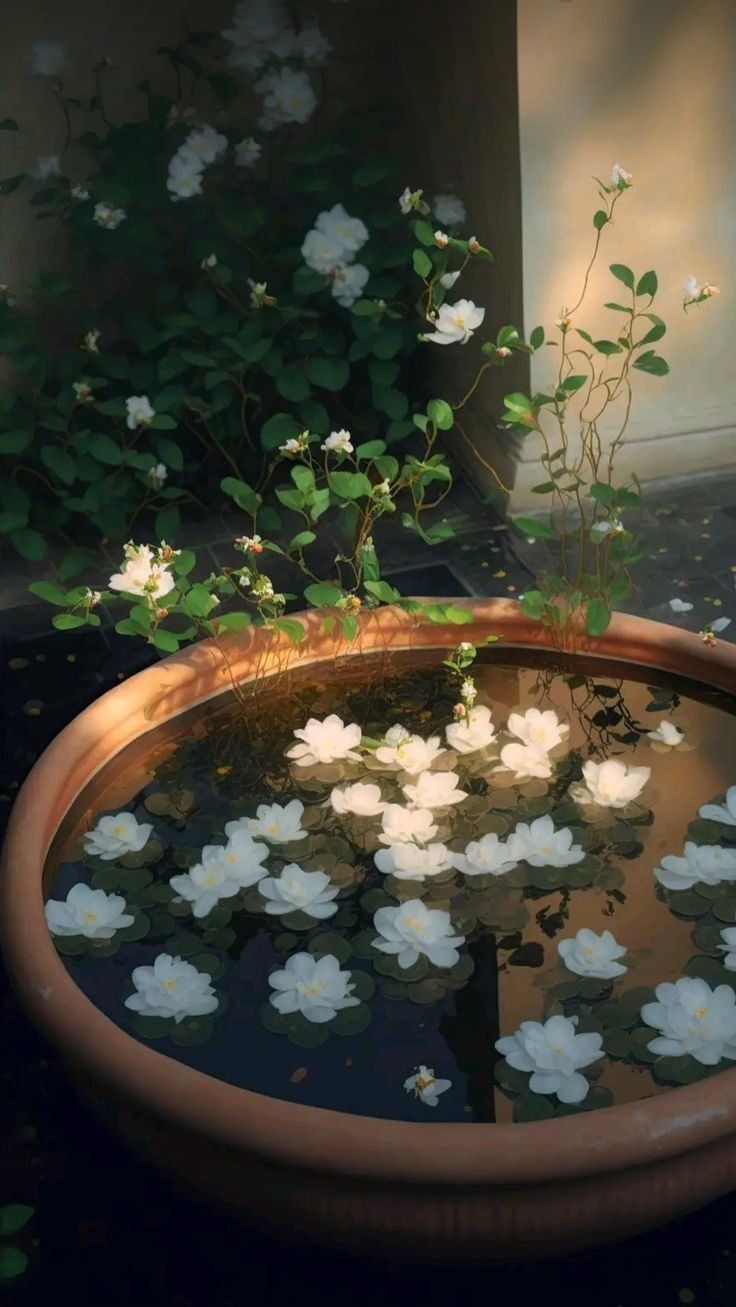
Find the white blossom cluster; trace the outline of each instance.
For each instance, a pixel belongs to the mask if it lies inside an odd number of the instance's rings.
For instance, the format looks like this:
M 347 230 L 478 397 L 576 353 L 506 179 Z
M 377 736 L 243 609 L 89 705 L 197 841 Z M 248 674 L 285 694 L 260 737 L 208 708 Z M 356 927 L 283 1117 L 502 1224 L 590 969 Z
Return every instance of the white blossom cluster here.
M 202 181 L 205 168 L 216 161 L 227 149 L 228 142 L 226 137 L 208 125 L 200 125 L 193 129 L 176 152 L 170 162 L 167 180 L 167 187 L 172 201 L 178 201 L 199 195 L 202 191 Z
M 231 27 L 222 33 L 231 46 L 227 60 L 232 66 L 251 75 L 263 73 L 255 87 L 262 97 L 260 125 L 264 130 L 271 130 L 290 123 L 304 123 L 310 118 L 318 102 L 305 69 L 292 66 L 294 61 L 312 67 L 324 63 L 332 48 L 313 17 L 296 29 L 283 0 L 240 0 L 234 10 Z
M 301 252 L 307 266 L 332 279 L 332 296 L 344 307 L 350 307 L 361 294 L 369 278 L 369 268 L 355 260 L 356 255 L 369 238 L 369 232 L 362 220 L 349 215 L 341 203 L 319 214 L 312 229 L 308 232 L 301 246 Z

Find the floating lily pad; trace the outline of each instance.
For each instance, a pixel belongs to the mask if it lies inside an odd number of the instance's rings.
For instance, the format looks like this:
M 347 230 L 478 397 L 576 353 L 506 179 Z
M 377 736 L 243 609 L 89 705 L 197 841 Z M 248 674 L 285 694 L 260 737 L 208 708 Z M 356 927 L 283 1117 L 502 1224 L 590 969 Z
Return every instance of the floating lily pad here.
M 676 915 L 685 918 L 696 918 L 704 915 L 709 909 L 708 902 L 695 892 L 689 891 L 672 891 L 666 892 L 665 897 L 669 907 Z
M 657 1057 L 652 1065 L 652 1071 L 656 1079 L 665 1083 L 680 1084 L 691 1084 L 706 1078 L 710 1070 L 689 1056 L 681 1057 Z
M 134 1032 L 143 1038 L 153 1040 L 170 1036 L 175 1023 L 171 1018 L 167 1019 L 136 1014 L 130 1019 Z
M 377 972 L 395 979 L 399 979 L 408 984 L 421 980 L 429 973 L 429 961 L 424 955 L 420 955 L 416 962 L 408 968 L 404 969 L 400 967 L 396 955 L 388 955 L 374 950 L 372 957 L 374 967 Z
M 80 935 L 72 936 L 54 936 L 54 942 L 58 952 L 65 956 L 72 957 L 84 955 L 91 951 L 92 941 L 85 937 Z
M 351 943 L 343 936 L 336 933 L 327 931 L 315 936 L 308 944 L 308 951 L 318 957 L 329 955 L 335 956 L 340 964 L 345 963 L 352 955 Z
M 407 996 L 411 1002 L 420 1005 L 431 1005 L 444 998 L 446 991 L 446 985 L 441 979 L 433 978 L 427 978 L 407 986 Z
M 725 956 L 722 950 L 722 925 L 706 924 L 697 927 L 692 933 L 693 941 L 700 950 L 717 958 L 721 959 Z
M 340 1010 L 333 1019 L 327 1024 L 330 1031 L 343 1036 L 357 1035 L 363 1033 L 371 1023 L 372 1016 L 370 1008 L 365 1004 Z
M 223 950 L 229 949 L 235 942 L 237 938 L 236 932 L 231 927 L 224 927 L 220 928 L 206 929 L 203 935 L 203 942 Z
M 524 967 L 537 968 L 543 965 L 544 961 L 544 949 L 542 945 L 537 942 L 529 942 L 515 949 L 509 956 L 508 960 L 510 965 Z
M 629 1030 L 637 1024 L 639 1013 L 633 1006 L 626 1006 L 617 1002 L 603 1004 L 597 1010 L 597 1014 L 603 1025 L 613 1031 L 619 1031 Z
M 733 924 L 736 920 L 736 898 L 732 897 L 723 897 L 713 903 L 711 909 L 713 916 L 727 924 Z
M 636 1061 L 651 1064 L 657 1060 L 657 1055 L 652 1053 L 648 1045 L 657 1037 L 657 1033 L 653 1028 L 645 1027 L 637 1027 L 630 1035 L 632 1055 Z
M 273 940 L 273 946 L 276 951 L 280 953 L 290 953 L 299 943 L 298 936 L 290 932 L 286 932 L 276 936 Z
M 626 1058 L 631 1055 L 632 1047 L 630 1036 L 624 1030 L 614 1029 L 608 1029 L 603 1034 L 603 1048 L 608 1055 L 615 1058 Z
M 364 1003 L 369 1001 L 373 996 L 375 992 L 375 982 L 372 977 L 367 972 L 356 969 L 351 971 L 351 982 L 353 986 L 352 996 L 358 998 Z
M 555 1107 L 546 1096 L 538 1095 L 528 1090 L 517 1097 L 513 1104 L 513 1121 L 518 1122 L 529 1122 L 540 1121 L 554 1118 L 556 1114 Z
M 184 1018 L 179 1024 L 174 1023 L 171 1032 L 171 1040 L 180 1046 L 198 1046 L 207 1042 L 213 1035 L 215 1028 L 215 1024 L 211 1017 L 207 1016 Z
M 225 960 L 221 955 L 210 952 L 201 952 L 190 956 L 190 960 L 197 970 L 208 975 L 213 979 L 218 979 L 224 974 L 225 968 Z
M 329 1037 L 332 1022 L 321 1024 L 308 1022 L 304 1019 L 288 1031 L 288 1037 L 291 1043 L 299 1047 L 308 1048 L 317 1047 L 325 1042 Z
M 95 872 L 92 876 L 92 886 L 96 889 L 101 889 L 108 893 L 119 892 L 130 895 L 149 886 L 153 879 L 152 873 L 143 867 L 128 869 L 124 868 L 120 863 Z

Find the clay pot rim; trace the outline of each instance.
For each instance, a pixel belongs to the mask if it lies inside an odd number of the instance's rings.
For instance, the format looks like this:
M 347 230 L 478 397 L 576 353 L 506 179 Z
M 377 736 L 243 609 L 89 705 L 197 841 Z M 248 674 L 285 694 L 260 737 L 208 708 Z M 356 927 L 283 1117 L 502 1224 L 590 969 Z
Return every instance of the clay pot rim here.
M 736 1069 L 653 1098 L 565 1118 L 525 1124 L 408 1123 L 354 1115 L 275 1099 L 216 1080 L 137 1041 L 103 1015 L 77 987 L 54 948 L 43 914 L 42 872 L 52 838 L 74 799 L 105 763 L 132 740 L 227 691 L 229 683 L 213 641 L 205 641 L 160 662 L 107 692 L 68 725 L 39 758 L 16 799 L 5 845 L 0 886 L 0 936 L 9 973 L 29 1015 L 68 1059 L 112 1093 L 165 1121 L 276 1162 L 313 1171 L 435 1185 L 533 1183 L 620 1170 L 695 1149 L 736 1129 Z M 720 642 L 711 649 L 690 632 L 627 615 L 616 615 L 606 633 L 594 641 L 580 635 L 575 652 L 673 672 L 726 691 L 736 690 L 736 647 Z M 399 609 L 387 608 L 363 616 L 359 655 L 382 646 L 443 648 L 496 631 L 508 646 L 550 649 L 549 633 L 522 614 L 516 601 L 504 600 L 451 600 L 473 611 L 473 624 L 450 628 L 414 623 Z M 256 663 L 283 662 L 285 643 L 250 630 L 221 642 L 239 679 L 252 675 Z M 351 651 L 323 633 L 319 613 L 299 614 L 308 631 L 305 641 L 287 649 L 290 667 L 328 659 Z

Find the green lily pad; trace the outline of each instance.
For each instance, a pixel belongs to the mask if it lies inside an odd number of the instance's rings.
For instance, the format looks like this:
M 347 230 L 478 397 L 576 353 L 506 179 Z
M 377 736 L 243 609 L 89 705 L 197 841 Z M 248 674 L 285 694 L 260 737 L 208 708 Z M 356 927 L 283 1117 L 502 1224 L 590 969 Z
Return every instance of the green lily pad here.
M 224 974 L 225 968 L 225 959 L 220 955 L 210 952 L 202 952 L 191 955 L 189 960 L 199 972 L 209 975 L 213 979 L 218 979 Z
M 426 977 L 429 970 L 429 962 L 425 955 L 421 955 L 411 967 L 404 969 L 400 967 L 396 956 L 380 953 L 374 950 L 372 959 L 375 970 L 381 974 L 400 980 L 408 984 L 421 980 Z
M 131 1025 L 136 1034 L 143 1038 L 153 1040 L 170 1036 L 175 1023 L 170 1019 L 135 1014 L 131 1019 Z
M 444 998 L 446 991 L 446 985 L 439 978 L 427 978 L 407 986 L 407 996 L 412 1003 L 430 1006 Z
M 672 891 L 666 892 L 665 897 L 669 907 L 676 915 L 685 918 L 696 918 L 705 914 L 709 909 L 708 902 L 695 892 L 689 891 Z
M 364 1032 L 371 1023 L 372 1015 L 370 1008 L 364 1004 L 338 1011 L 337 1015 L 328 1023 L 330 1031 L 343 1036 L 357 1035 Z
M 356 969 L 351 972 L 351 982 L 353 985 L 352 996 L 359 998 L 363 1002 L 367 1002 L 372 998 L 375 991 L 375 982 L 372 977 L 367 972 Z
M 514 1068 L 504 1059 L 497 1064 L 495 1072 L 497 1083 L 505 1090 L 515 1093 L 520 1093 L 526 1091 L 528 1087 L 529 1075 Z
M 632 1055 L 636 1061 L 652 1064 L 657 1060 L 657 1055 L 651 1052 L 648 1046 L 656 1037 L 657 1033 L 653 1028 L 645 1027 L 637 1027 L 630 1035 Z
M 714 917 L 723 922 L 729 924 L 736 922 L 736 898 L 732 897 L 722 897 L 712 904 L 711 910 Z
M 608 1029 L 603 1034 L 603 1048 L 608 1055 L 615 1058 L 625 1058 L 631 1055 L 631 1040 L 628 1034 L 624 1030 Z
M 276 951 L 280 953 L 287 953 L 292 951 L 299 942 L 298 937 L 292 933 L 287 932 L 277 935 L 273 940 L 273 946 Z
M 171 1039 L 177 1044 L 183 1046 L 197 1046 L 205 1043 L 211 1038 L 215 1028 L 214 1021 L 208 1016 L 185 1018 L 179 1025 L 175 1024 L 171 1032 Z
M 681 1057 L 658 1057 L 651 1066 L 655 1078 L 666 1083 L 683 1084 L 695 1083 L 707 1077 L 709 1073 L 709 1068 L 705 1067 L 689 1056 Z
M 206 929 L 203 935 L 203 942 L 207 944 L 223 950 L 229 949 L 235 942 L 237 938 L 236 932 L 230 927 Z
M 518 1122 L 531 1122 L 551 1119 L 556 1116 L 556 1111 L 554 1106 L 547 1097 L 535 1094 L 527 1090 L 514 1101 L 513 1108 L 513 1121 Z
M 288 1036 L 291 1043 L 299 1047 L 310 1048 L 317 1047 L 325 1042 L 329 1037 L 331 1023 L 318 1024 L 308 1022 L 304 1019 L 297 1025 L 289 1029 Z
M 349 941 L 342 935 L 327 931 L 315 936 L 308 944 L 308 951 L 318 957 L 329 955 L 335 956 L 340 964 L 344 963 L 352 956 L 352 949 Z
M 604 1004 L 596 1010 L 599 1017 L 605 1027 L 612 1031 L 620 1031 L 629 1030 L 638 1023 L 639 1011 L 632 1006 L 626 1006 L 617 1002 Z

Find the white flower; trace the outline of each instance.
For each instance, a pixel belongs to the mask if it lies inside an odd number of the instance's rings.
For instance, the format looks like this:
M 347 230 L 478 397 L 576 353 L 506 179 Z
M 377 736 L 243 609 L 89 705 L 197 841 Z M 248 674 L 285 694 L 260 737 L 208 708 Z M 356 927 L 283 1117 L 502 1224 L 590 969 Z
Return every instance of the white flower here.
M 296 35 L 292 26 L 283 0 L 239 0 L 233 15 L 233 26 L 221 34 L 234 46 L 228 56 L 228 63 L 249 73 L 258 72 L 274 58 L 287 59 L 296 53 Z
M 718 822 L 736 827 L 736 786 L 730 786 L 726 793 L 724 805 L 708 804 L 702 805 L 699 809 L 699 817 Z
M 444 872 L 453 866 L 452 856 L 444 844 L 432 843 L 421 846 L 415 843 L 403 842 L 377 851 L 374 856 L 375 865 L 383 874 L 392 875 L 398 880 L 411 881 L 420 881 Z
M 252 536 L 238 536 L 234 542 L 234 547 L 240 551 L 246 553 L 253 553 L 257 554 L 262 553 L 264 548 L 261 536 L 257 533 Z
M 250 832 L 244 829 L 240 821 L 226 823 L 225 833 L 228 838 L 226 846 L 205 846 L 202 852 L 203 862 L 211 858 L 219 858 L 229 878 L 237 882 L 240 888 L 248 888 L 260 882 L 267 873 L 262 864 L 269 854 L 267 846 L 253 840 Z
M 93 216 L 94 221 L 98 225 L 107 229 L 114 230 L 126 219 L 127 214 L 124 209 L 111 206 L 104 202 L 100 202 L 95 205 Z
M 381 792 L 378 785 L 358 782 L 344 787 L 336 787 L 331 790 L 330 800 L 334 811 L 339 814 L 351 813 L 359 816 L 368 817 L 375 816 L 383 812 L 385 804 L 381 797 Z
M 264 130 L 272 130 L 280 126 L 294 122 L 303 123 L 307 121 L 316 107 L 317 101 L 306 72 L 286 67 L 276 70 L 270 70 L 256 85 L 256 89 L 263 97 L 260 124 Z
M 504 1056 L 511 1067 L 524 1072 L 532 1072 L 528 1086 L 533 1093 L 555 1094 L 562 1103 L 578 1103 L 584 1100 L 589 1090 L 589 1082 L 580 1072 L 580 1068 L 588 1066 L 603 1056 L 601 1035 L 597 1033 L 576 1034 L 577 1017 L 567 1018 L 556 1014 L 543 1023 L 531 1021 L 522 1022 L 515 1034 L 497 1040 L 495 1046 Z
M 539 778 L 545 779 L 550 777 L 552 773 L 552 764 L 546 751 L 534 746 L 511 743 L 506 745 L 501 749 L 500 756 L 502 767 L 497 770 L 508 770 L 514 772 L 516 779 Z
M 425 335 L 425 339 L 443 345 L 455 343 L 466 343 L 483 321 L 485 316 L 485 309 L 477 307 L 472 300 L 461 299 L 453 305 L 443 304 L 439 309 L 437 315 L 433 320 L 434 332 Z
M 661 859 L 661 865 L 655 868 L 654 874 L 657 881 L 666 888 L 673 890 L 689 889 L 698 884 L 716 885 L 722 882 L 733 882 L 736 878 L 736 849 L 710 845 L 700 846 L 688 840 L 684 846 L 683 856 L 667 855 Z
M 567 969 L 580 976 L 606 980 L 615 978 L 625 974 L 628 967 L 616 960 L 626 955 L 626 948 L 618 944 L 611 932 L 605 929 L 600 935 L 587 928 L 581 928 L 574 937 L 559 940 L 558 953 Z
M 464 853 L 456 853 L 451 855 L 454 866 L 466 876 L 485 875 L 499 876 L 513 869 L 518 863 L 518 858 L 505 842 L 500 841 L 496 833 L 488 833 L 476 841 L 472 841 L 467 844 Z
M 383 744 L 394 747 L 407 741 L 412 738 L 411 732 L 400 723 L 396 723 L 385 732 L 383 739 Z
M 61 164 L 58 156 L 54 155 L 38 157 L 31 170 L 31 175 L 40 180 L 47 180 L 61 175 Z
M 445 273 L 440 276 L 440 284 L 446 289 L 451 289 L 455 284 L 461 275 L 459 270 Z
M 632 174 L 626 171 L 619 163 L 613 165 L 611 176 L 611 186 L 618 186 L 622 184 L 625 186 L 631 185 L 633 180 Z
M 259 159 L 262 153 L 262 145 L 251 136 L 242 140 L 236 144 L 234 161 L 236 166 L 248 168 L 253 167 Z
M 155 412 L 147 396 L 130 396 L 126 401 L 127 418 L 126 422 L 129 429 L 134 430 L 143 425 L 149 425 L 155 416 Z
M 344 252 L 342 245 L 334 235 L 312 229 L 306 235 L 301 247 L 301 254 L 307 266 L 324 275 L 330 275 L 336 266 L 342 265 Z
M 373 486 L 373 493 L 376 498 L 385 498 L 390 496 L 391 492 L 391 482 L 387 479 Z
M 58 42 L 40 40 L 35 42 L 31 48 L 30 63 L 30 71 L 32 75 L 42 77 L 52 77 L 61 78 L 70 70 L 70 61 L 65 46 Z
M 303 803 L 296 798 L 285 805 L 274 804 L 261 804 L 256 808 L 256 818 L 243 819 L 238 823 L 228 823 L 224 829 L 228 836 L 233 834 L 236 827 L 240 829 L 244 824 L 247 831 L 251 836 L 265 838 L 271 843 L 280 844 L 292 842 L 305 838 L 308 833 L 301 825 L 304 808 Z
M 316 19 L 312 18 L 309 22 L 305 23 L 296 35 L 294 53 L 306 63 L 313 66 L 324 63 L 333 48 L 320 29 Z
M 375 752 L 376 759 L 384 765 L 398 767 L 412 775 L 428 770 L 444 750 L 439 736 L 434 736 L 425 741 L 418 735 L 409 735 L 408 738 L 402 738 L 396 745 L 384 744 L 378 747 Z
M 445 732 L 448 745 L 461 754 L 468 754 L 486 748 L 493 744 L 496 738 L 496 732 L 491 720 L 491 709 L 484 705 L 479 705 L 470 709 L 464 718 L 447 726 Z
M 92 402 L 94 396 L 92 388 L 87 381 L 80 381 L 71 383 L 78 403 L 87 403 Z
M 425 844 L 432 840 L 437 833 L 438 827 L 434 823 L 431 811 L 424 809 L 411 809 L 399 804 L 386 804 L 382 815 L 382 831 L 378 838 L 381 843 L 388 845 L 407 843 Z
M 470 676 L 462 681 L 460 692 L 462 699 L 472 704 L 476 697 L 478 692 L 474 681 Z
M 675 983 L 664 983 L 657 986 L 655 992 L 657 1001 L 645 1004 L 641 1010 L 641 1019 L 661 1033 L 647 1045 L 649 1050 L 659 1056 L 691 1056 L 702 1065 L 715 1066 L 724 1058 L 736 1061 L 736 994 L 730 985 L 720 985 L 713 989 L 701 978 L 682 977 Z
M 360 263 L 348 264 L 344 262 L 339 262 L 332 268 L 332 286 L 331 293 L 341 306 L 349 308 L 360 296 L 370 276 L 369 268 Z
M 412 1093 L 424 1104 L 431 1107 L 436 1107 L 438 1103 L 438 1096 L 450 1088 L 453 1083 L 449 1080 L 436 1078 L 433 1070 L 421 1065 L 413 1074 L 404 1081 L 405 1092 Z
M 302 434 L 298 437 L 289 439 L 283 444 L 279 446 L 279 452 L 284 455 L 291 456 L 300 454 L 305 447 L 307 442 Z
M 422 771 L 413 783 L 404 785 L 402 790 L 413 808 L 432 810 L 461 802 L 468 796 L 457 785 L 459 778 L 455 771 Z
M 676 597 L 669 600 L 669 605 L 672 611 L 676 613 L 685 613 L 691 611 L 693 608 L 693 604 Z
M 128 812 L 121 812 L 115 815 L 102 817 L 94 829 L 84 835 L 84 846 L 85 852 L 105 860 L 114 860 L 128 853 L 141 851 L 147 842 L 153 830 L 153 824 L 139 823 L 134 815 Z
M 369 238 L 369 232 L 362 220 L 349 215 L 341 203 L 337 203 L 331 209 L 320 212 L 315 222 L 315 229 L 340 245 L 343 253 L 353 256 L 359 251 Z
M 459 958 L 458 948 L 465 942 L 465 937 L 454 933 L 449 912 L 429 908 L 419 899 L 407 901 L 395 907 L 389 906 L 378 909 L 374 915 L 374 926 L 380 938 L 373 941 L 373 948 L 390 955 L 396 955 L 399 967 L 403 970 L 408 969 L 424 954 L 434 966 L 442 968 L 453 967 Z
M 213 163 L 226 151 L 228 144 L 227 137 L 209 125 L 203 125 L 193 130 L 187 137 L 178 151 L 179 156 L 186 155 L 197 161 L 201 166 Z
M 206 846 L 202 851 L 202 861 L 190 868 L 188 872 L 173 876 L 170 881 L 171 887 L 179 897 L 191 903 L 194 917 L 199 918 L 207 916 L 220 900 L 234 897 L 242 887 L 236 879 L 230 877 L 222 856 L 223 850 L 222 846 Z M 261 869 L 264 875 L 266 869 Z
M 299 1012 L 308 1020 L 315 1023 L 324 1023 L 332 1019 L 339 1010 L 358 1005 L 359 999 L 352 996 L 353 985 L 350 972 L 342 971 L 337 958 L 332 955 L 326 955 L 318 959 L 308 952 L 301 952 L 290 956 L 283 969 L 273 972 L 269 977 L 269 984 L 278 992 L 270 996 L 270 1002 L 282 1015 Z
M 217 1009 L 218 999 L 212 986 L 210 975 L 199 971 L 190 963 L 167 953 L 161 953 L 156 958 L 152 966 L 140 966 L 133 970 L 132 979 L 136 992 L 125 999 L 125 1006 L 145 1017 L 172 1018 L 178 1025 L 184 1017 L 208 1015 Z
M 555 829 L 551 816 L 545 815 L 537 818 L 530 823 L 519 823 L 508 840 L 509 853 L 516 856 L 517 861 L 524 860 L 530 866 L 562 868 L 575 865 L 584 859 L 585 853 L 581 846 L 573 844 L 573 832 L 568 828 Z
M 702 289 L 698 283 L 697 278 L 693 275 L 689 275 L 685 280 L 683 284 L 683 291 L 687 300 L 697 299 L 700 295 Z
M 173 200 L 189 199 L 202 193 L 203 165 L 200 159 L 182 148 L 175 154 L 170 163 L 167 179 L 167 188 Z
M 647 738 L 654 742 L 669 748 L 674 748 L 681 744 L 685 738 L 684 733 L 677 728 L 672 722 L 665 719 L 659 723 L 657 728 L 647 733 Z
M 451 194 L 437 194 L 432 201 L 431 207 L 436 219 L 444 226 L 456 226 L 466 221 L 466 212 L 464 204 L 458 197 Z
M 530 708 L 524 713 L 510 713 L 506 728 L 526 745 L 545 752 L 549 752 L 562 742 L 569 733 L 569 725 L 560 722 L 555 712 L 551 710 L 541 711 L 536 708 Z
M 168 471 L 166 465 L 161 462 L 149 468 L 148 473 L 148 479 L 152 488 L 157 490 L 162 488 L 166 481 L 168 476 Z
M 338 715 L 331 714 L 323 720 L 310 718 L 304 727 L 294 731 L 295 738 L 300 742 L 287 751 L 287 756 L 301 766 L 307 766 L 346 759 L 359 760 L 360 756 L 357 752 L 361 739 L 361 728 L 356 724 L 346 724 Z
M 102 333 L 97 329 L 93 329 L 86 333 L 82 340 L 82 349 L 90 353 L 99 353 L 99 347 L 98 343 Z
M 599 764 L 589 760 L 582 766 L 583 782 L 576 786 L 571 787 L 569 793 L 577 803 L 593 803 L 603 807 L 622 808 L 637 798 L 650 778 L 651 768 L 628 766 L 616 760 L 610 759 Z
M 176 581 L 167 566 L 157 563 L 149 546 L 127 544 L 125 548 L 125 556 L 120 572 L 110 577 L 108 584 L 110 588 L 127 594 L 146 595 L 157 598 L 169 593 L 174 587 Z
M 351 439 L 350 432 L 344 429 L 332 432 L 325 440 L 321 447 L 323 451 L 327 452 L 340 453 L 346 455 L 354 453 L 354 448 Z
M 204 270 L 208 270 L 217 266 L 218 260 L 216 253 L 211 253 L 203 258 L 200 262 L 200 267 Z
M 413 211 L 421 206 L 423 192 L 421 189 L 413 191 L 407 185 L 399 198 L 398 202 L 402 214 L 407 215 Z
M 434 233 L 434 239 L 436 244 L 441 248 L 446 248 L 449 242 L 449 236 L 443 231 L 437 229 Z
M 81 183 L 77 182 L 72 185 L 70 193 L 73 199 L 81 202 L 89 200 L 90 194 L 88 190 Z
M 325 920 L 338 911 L 338 905 L 332 902 L 338 895 L 340 889 L 331 884 L 329 876 L 323 871 L 305 871 L 297 864 L 291 863 L 284 866 L 279 877 L 268 877 L 260 882 L 259 891 L 267 901 L 265 911 L 271 915 L 282 915 L 299 909 L 315 920 Z
M 591 526 L 591 532 L 594 533 L 594 538 L 596 542 L 600 539 L 608 535 L 616 535 L 621 534 L 626 530 L 623 524 L 618 518 L 614 517 L 609 519 L 597 521 Z
M 736 927 L 727 927 L 721 930 L 721 938 L 724 942 L 717 947 L 727 955 L 722 960 L 725 968 L 731 971 L 736 971 Z
M 49 900 L 45 905 L 46 922 L 51 934 L 59 936 L 74 936 L 79 935 L 92 939 L 111 939 L 116 931 L 133 924 L 135 917 L 126 913 L 126 899 L 117 893 L 109 895 L 103 890 L 94 890 L 82 883 L 78 883 L 69 890 L 65 901 Z

